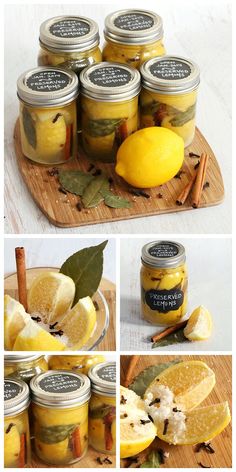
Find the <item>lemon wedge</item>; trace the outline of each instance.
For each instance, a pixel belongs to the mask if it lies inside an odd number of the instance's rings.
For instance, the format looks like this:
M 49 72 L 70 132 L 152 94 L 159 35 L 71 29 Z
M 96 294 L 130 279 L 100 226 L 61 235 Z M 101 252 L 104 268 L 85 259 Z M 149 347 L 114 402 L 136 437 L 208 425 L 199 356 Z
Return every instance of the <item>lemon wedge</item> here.
M 154 424 L 150 420 L 145 410 L 134 406 L 128 405 L 121 411 L 120 418 L 120 458 L 130 457 L 139 453 L 148 447 L 154 439 L 156 435 L 156 428 Z
M 60 323 L 60 327 L 64 332 L 64 334 L 68 337 L 70 345 L 70 349 L 77 350 L 83 347 L 87 342 L 91 336 L 95 328 L 96 324 L 96 311 L 93 303 L 91 297 L 84 297 L 78 301 L 76 305 L 66 314 Z
M 173 394 L 174 403 L 183 411 L 191 410 L 197 406 L 208 396 L 215 384 L 215 374 L 204 362 L 196 360 L 181 362 L 171 366 L 159 374 L 149 386 L 145 393 L 144 399 L 146 398 L 150 392 L 155 399 L 156 397 L 156 390 L 161 385 L 168 387 Z
M 43 272 L 34 279 L 28 293 L 28 307 L 30 313 L 39 313 L 44 322 L 51 324 L 56 321 L 59 321 L 71 306 L 74 299 L 75 291 L 75 284 L 71 278 L 63 274 L 55 272 Z
M 133 406 L 137 408 L 142 408 L 144 407 L 144 403 L 142 399 L 133 391 L 130 389 L 120 386 L 120 410 L 121 410 L 127 406 Z
M 13 351 L 57 351 L 65 349 L 65 345 L 60 341 L 55 338 L 49 333 L 43 329 L 33 321 L 31 319 L 26 325 L 20 332 L 17 337 L 13 347 Z
M 204 340 L 208 339 L 211 335 L 212 331 L 212 318 L 210 313 L 205 307 L 201 305 L 193 311 L 191 315 L 184 330 L 184 334 L 186 338 L 192 341 L 200 340 Z
M 15 341 L 19 333 L 31 319 L 29 314 L 25 312 L 24 306 L 8 295 L 4 295 L 4 343 L 5 349 L 10 350 L 12 349 Z
M 5 423 L 4 445 L 4 466 L 8 468 L 15 467 L 17 467 L 17 462 L 19 457 L 20 451 L 20 435 L 18 431 L 17 426 L 9 421 L 7 425 L 7 423 Z M 6 430 L 10 428 L 9 427 L 10 423 L 12 425 L 9 431 L 6 434 Z M 13 464 L 15 460 L 16 464 Z

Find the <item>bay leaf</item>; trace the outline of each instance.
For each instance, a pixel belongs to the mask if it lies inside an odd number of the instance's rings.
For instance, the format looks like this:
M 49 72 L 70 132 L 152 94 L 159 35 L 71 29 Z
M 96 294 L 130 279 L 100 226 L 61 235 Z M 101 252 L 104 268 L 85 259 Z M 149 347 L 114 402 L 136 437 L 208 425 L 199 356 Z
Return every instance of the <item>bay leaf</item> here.
M 170 124 L 175 127 L 179 126 L 183 126 L 186 123 L 191 120 L 195 117 L 196 104 L 191 105 L 193 106 L 188 107 L 188 109 L 187 110 L 183 112 L 179 112 L 170 120 Z
M 108 405 L 103 405 L 95 409 L 90 409 L 89 416 L 89 417 L 94 419 L 103 418 L 110 413 L 113 414 L 115 409 L 112 406 Z
M 102 175 L 100 175 L 92 180 L 86 188 L 84 192 L 83 191 L 82 201 L 85 208 L 90 208 L 95 207 L 104 200 L 104 198 L 102 192 L 110 190 L 109 189 L 109 182 L 106 176 Z
M 160 455 L 158 451 L 152 450 L 148 455 L 146 461 L 141 464 L 140 468 L 159 468 L 161 463 L 161 460 Z
M 69 192 L 76 195 L 82 196 L 85 190 L 88 185 L 94 178 L 91 174 L 87 173 L 77 170 L 67 170 L 65 171 L 59 171 L 59 181 L 62 187 Z
M 116 118 L 112 119 L 98 119 L 94 120 L 90 119 L 88 122 L 87 131 L 89 135 L 93 137 L 97 137 L 106 136 L 112 134 L 115 130 L 117 126 L 121 123 L 123 119 L 121 118 Z
M 180 329 L 168 335 L 164 338 L 159 340 L 159 341 L 153 343 L 152 345 L 152 349 L 160 347 L 163 347 L 175 344 L 190 342 L 185 336 L 184 333 L 184 328 L 180 328 Z
M 131 384 L 129 385 L 129 389 L 133 390 L 136 394 L 142 397 L 144 394 L 146 390 L 153 380 L 163 371 L 169 367 L 178 363 L 182 361 L 177 359 L 166 363 L 162 363 L 151 366 L 150 366 L 145 369 L 139 374 L 135 378 Z
M 128 208 L 131 206 L 131 202 L 130 201 L 119 196 L 115 195 L 110 192 L 110 193 L 104 195 L 105 204 L 110 207 L 113 208 Z
M 41 426 L 38 433 L 39 439 L 43 442 L 47 444 L 52 444 L 60 442 L 66 439 L 72 432 L 76 427 L 76 424 L 70 424 L 68 425 L 57 425 L 48 427 L 44 426 Z
M 31 114 L 26 107 L 23 107 L 22 116 L 24 132 L 26 136 L 28 143 L 35 149 L 36 149 L 37 143 L 36 131 L 35 127 L 35 123 L 31 115 Z
M 97 290 L 99 286 L 101 280 L 103 269 L 103 251 L 106 246 L 108 241 L 107 240 L 96 246 L 92 246 L 81 250 L 77 252 L 68 258 L 63 264 L 60 269 L 60 272 L 72 278 L 75 284 L 76 290 L 73 305 L 75 305 L 79 299 L 88 296 L 92 297 L 92 296 Z

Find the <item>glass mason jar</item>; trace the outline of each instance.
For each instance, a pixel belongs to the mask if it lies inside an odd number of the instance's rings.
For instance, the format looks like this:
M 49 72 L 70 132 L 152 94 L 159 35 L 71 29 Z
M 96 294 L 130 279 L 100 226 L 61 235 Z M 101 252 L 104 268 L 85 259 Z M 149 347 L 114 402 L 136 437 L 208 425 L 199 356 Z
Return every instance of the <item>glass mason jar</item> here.
M 59 69 L 47 66 L 49 67 L 39 67 L 22 74 L 18 80 L 17 85 L 18 96 L 20 101 L 20 130 L 22 151 L 25 156 L 35 162 L 49 165 L 53 165 L 67 162 L 72 157 L 76 157 L 77 153 L 77 130 L 76 99 L 78 95 L 78 78 L 74 72 Z
M 140 124 L 141 128 L 153 126 L 162 126 L 170 129 L 183 138 L 186 147 L 190 145 L 194 138 L 195 130 L 195 119 L 196 111 L 197 91 L 200 81 L 200 72 L 198 66 L 191 61 L 180 57 L 166 56 L 163 58 L 155 58 L 148 61 L 142 65 L 140 71 L 142 79 L 142 90 L 140 96 Z
M 77 374 L 63 370 L 59 371 L 50 370 L 35 377 L 31 380 L 30 385 L 32 393 L 32 404 L 34 447 L 36 455 L 45 463 L 55 465 L 67 465 L 72 464 L 78 461 L 86 454 L 88 445 L 88 404 L 90 397 L 90 382 L 88 378 L 82 374 Z
M 89 65 L 102 60 L 102 55 L 99 46 L 99 32 L 97 23 L 88 18 L 77 16 L 69 16 L 60 16 L 49 19 L 43 22 L 40 27 L 40 49 L 38 57 L 38 65 L 43 66 L 49 65 L 72 70 L 79 75 L 80 71 L 85 67 Z
M 28 407 L 30 402 L 29 389 L 26 383 L 17 379 L 5 378 L 4 383 L 4 468 L 20 468 L 29 467 L 31 458 L 30 447 L 30 437 L 28 415 Z
M 184 247 L 178 243 L 170 241 L 155 241 L 147 244 L 142 248 L 142 254 L 141 258 L 142 264 L 140 276 L 141 280 L 141 314 L 144 319 L 155 325 L 164 325 L 169 326 L 177 324 L 187 312 L 187 292 L 188 282 L 185 251 Z
M 117 11 L 108 15 L 105 20 L 105 27 L 104 34 L 106 41 L 103 51 L 103 60 L 129 64 L 138 69 L 142 63 L 151 58 L 165 55 L 165 49 L 163 43 L 163 25 L 161 17 L 155 13 L 150 11 L 129 9 L 125 10 Z
M 80 75 L 81 87 L 82 140 L 83 148 L 88 157 L 93 160 L 99 160 L 105 162 L 114 162 L 118 148 L 125 138 L 138 129 L 138 95 L 140 91 L 140 76 L 139 72 L 129 66 L 116 63 L 101 62 L 102 63 L 91 66 L 83 70 Z
M 89 406 L 89 442 L 96 451 L 104 453 L 115 454 L 116 450 L 116 364 L 113 362 L 106 362 L 92 366 L 88 374 L 91 381 L 91 386 L 92 394 Z
M 86 356 L 81 355 L 77 356 L 71 355 L 54 355 L 50 357 L 48 363 L 49 369 L 54 370 L 68 370 L 82 373 L 86 375 L 91 367 L 91 366 L 105 361 L 105 357 L 101 355 L 84 355 Z
M 46 360 L 44 356 L 36 355 L 4 355 L 4 377 L 12 377 L 20 379 L 28 383 L 30 382 L 31 378 L 40 373 L 48 370 L 48 365 Z

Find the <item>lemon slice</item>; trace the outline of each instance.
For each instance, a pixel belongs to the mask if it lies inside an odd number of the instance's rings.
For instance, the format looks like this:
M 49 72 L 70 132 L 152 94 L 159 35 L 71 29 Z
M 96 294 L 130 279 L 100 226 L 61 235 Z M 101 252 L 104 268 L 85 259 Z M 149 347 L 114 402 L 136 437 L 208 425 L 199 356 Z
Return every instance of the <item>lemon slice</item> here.
M 201 403 L 210 393 L 215 384 L 215 373 L 203 362 L 194 360 L 192 361 L 181 362 L 166 369 L 158 375 L 145 392 L 145 399 L 150 392 L 155 399 L 157 395 L 156 392 L 160 385 L 166 386 L 173 394 L 174 403 L 183 411 L 191 410 Z
M 26 325 L 20 332 L 17 337 L 13 347 L 14 352 L 15 351 L 56 351 L 65 349 L 65 345 L 60 341 L 55 338 L 49 333 L 47 332 L 34 322 L 35 321 L 30 320 Z
M 187 413 L 186 412 L 185 429 L 176 434 L 176 423 L 172 422 L 169 423 L 165 434 L 163 434 L 165 428 L 163 420 L 155 423 L 157 427 L 157 436 L 164 441 L 170 444 L 181 445 L 190 445 L 208 441 L 212 439 L 223 431 L 229 423 L 231 419 L 228 402 L 212 405 L 195 409 Z
M 204 340 L 208 339 L 211 335 L 212 331 L 212 318 L 210 313 L 205 307 L 201 305 L 193 311 L 190 317 L 184 330 L 185 337 L 192 341 L 200 340 Z
M 137 408 L 134 406 L 129 405 L 121 411 L 120 418 L 120 458 L 130 457 L 139 453 L 148 447 L 154 439 L 156 435 L 156 427 L 149 418 L 145 410 L 143 409 Z
M 26 313 L 23 305 L 8 295 L 4 295 L 4 345 L 6 350 L 11 350 L 17 337 L 19 333 L 31 319 L 29 314 Z
M 52 324 L 52 323 L 61 319 L 61 318 L 71 306 L 74 299 L 75 291 L 75 284 L 71 278 L 63 274 L 55 272 L 43 272 L 36 277 L 31 286 L 28 293 L 28 306 L 30 313 L 39 313 L 44 322 Z
M 78 301 L 76 305 L 65 315 L 63 319 L 60 323 L 60 327 L 68 338 L 70 345 L 70 349 L 79 349 L 83 347 L 89 339 L 93 332 L 95 328 L 96 324 L 96 311 L 93 303 L 91 297 L 84 297 Z

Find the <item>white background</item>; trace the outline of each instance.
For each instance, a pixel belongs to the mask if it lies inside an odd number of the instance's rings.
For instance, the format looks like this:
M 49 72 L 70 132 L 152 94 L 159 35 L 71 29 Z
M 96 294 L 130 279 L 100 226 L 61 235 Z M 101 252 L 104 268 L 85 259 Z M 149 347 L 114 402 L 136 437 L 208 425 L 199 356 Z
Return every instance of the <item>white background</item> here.
M 77 251 L 85 247 L 94 246 L 99 244 L 106 239 L 105 237 L 101 239 L 95 238 L 56 238 L 33 238 L 33 239 L 21 237 L 19 238 L 11 238 L 5 240 L 5 275 L 16 271 L 15 260 L 15 247 L 22 246 L 25 248 L 26 260 L 27 268 L 36 267 L 60 267 L 67 258 Z M 115 283 L 116 281 L 116 243 L 114 238 L 110 238 L 104 252 L 104 260 L 103 277 L 104 277 Z
M 152 354 L 161 351 L 198 351 L 202 350 L 209 351 L 230 351 L 232 347 L 232 336 L 231 275 L 231 239 L 206 238 L 202 239 L 174 238 L 185 246 L 189 276 L 189 283 L 188 292 L 189 298 L 188 315 L 199 305 L 205 305 L 212 314 L 213 322 L 213 332 L 209 340 L 205 341 L 177 344 L 152 350 Z M 140 279 L 139 275 L 141 263 L 140 259 L 142 246 L 153 239 L 135 238 L 121 241 L 121 270 L 120 274 L 121 282 L 121 333 L 120 337 L 121 349 L 134 351 L 145 350 L 151 350 L 152 343 L 146 340 L 155 333 L 164 329 L 152 325 L 141 319 L 140 310 Z
M 140 1 L 114 2 L 101 6 L 83 2 L 78 5 L 43 5 L 7 5 L 5 12 L 5 158 L 6 165 L 5 180 L 5 227 L 7 233 L 79 233 L 137 233 L 229 233 L 231 229 L 231 23 L 229 2 L 224 0 L 160 0 L 144 2 Z M 103 41 L 103 22 L 107 13 L 122 8 L 137 7 L 153 9 L 162 16 L 165 30 L 164 42 L 168 53 L 177 54 L 191 58 L 199 64 L 201 71 L 201 83 L 199 92 L 197 124 L 209 142 L 219 161 L 224 179 L 226 194 L 224 203 L 219 206 L 206 209 L 178 213 L 91 226 L 78 229 L 60 229 L 51 225 L 33 202 L 18 171 L 13 148 L 13 127 L 18 114 L 18 103 L 16 95 L 16 80 L 21 73 L 36 65 L 38 49 L 38 36 L 40 23 L 50 17 L 62 14 L 81 14 L 92 18 L 99 23 L 102 43 Z

